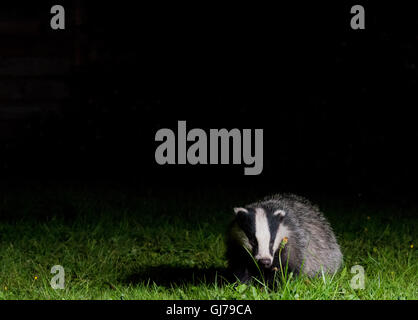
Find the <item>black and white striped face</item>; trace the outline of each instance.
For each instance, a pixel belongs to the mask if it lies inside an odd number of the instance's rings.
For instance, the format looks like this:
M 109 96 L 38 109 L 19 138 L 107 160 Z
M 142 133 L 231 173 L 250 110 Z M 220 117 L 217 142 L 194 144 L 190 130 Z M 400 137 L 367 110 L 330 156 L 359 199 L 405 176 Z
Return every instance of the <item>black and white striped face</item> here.
M 253 255 L 260 265 L 265 268 L 270 268 L 273 263 L 273 258 L 280 245 L 283 238 L 289 236 L 289 231 L 282 222 L 286 212 L 282 210 L 269 211 L 261 207 L 259 208 L 234 208 L 237 223 L 239 230 L 236 230 L 239 240 Z

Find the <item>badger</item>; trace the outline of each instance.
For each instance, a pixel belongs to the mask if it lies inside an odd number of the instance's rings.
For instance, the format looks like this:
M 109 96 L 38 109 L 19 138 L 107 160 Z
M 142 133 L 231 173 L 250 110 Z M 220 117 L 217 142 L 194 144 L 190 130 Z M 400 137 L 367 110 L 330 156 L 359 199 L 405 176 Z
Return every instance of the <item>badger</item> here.
M 342 264 L 342 253 L 329 223 L 318 208 L 305 198 L 292 194 L 277 194 L 246 206 L 233 208 L 235 215 L 228 231 L 226 256 L 230 270 L 234 276 L 244 283 L 262 274 L 265 280 L 271 283 L 277 271 L 299 274 L 307 274 L 310 278 L 323 273 L 335 273 Z

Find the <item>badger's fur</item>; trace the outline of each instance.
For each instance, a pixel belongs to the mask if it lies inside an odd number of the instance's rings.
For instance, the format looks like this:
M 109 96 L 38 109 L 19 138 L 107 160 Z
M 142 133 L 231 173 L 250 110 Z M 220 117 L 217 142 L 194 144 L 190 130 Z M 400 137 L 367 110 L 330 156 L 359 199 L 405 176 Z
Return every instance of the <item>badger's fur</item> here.
M 234 208 L 235 218 L 229 229 L 227 241 L 227 257 L 231 271 L 240 281 L 245 282 L 259 275 L 261 270 L 266 280 L 272 280 L 276 271 L 287 270 L 295 274 L 302 273 L 312 277 L 322 272 L 334 273 L 338 270 L 342 262 L 342 255 L 331 227 L 319 209 L 304 198 L 291 194 L 278 194 L 247 206 Z

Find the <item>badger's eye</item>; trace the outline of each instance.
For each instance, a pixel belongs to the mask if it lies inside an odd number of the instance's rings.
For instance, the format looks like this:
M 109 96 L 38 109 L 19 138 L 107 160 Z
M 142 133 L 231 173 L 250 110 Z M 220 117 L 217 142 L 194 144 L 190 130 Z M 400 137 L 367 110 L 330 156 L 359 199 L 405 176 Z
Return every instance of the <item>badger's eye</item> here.
M 255 238 L 251 237 L 249 237 L 249 242 L 251 245 L 251 246 L 255 247 L 257 244 L 257 242 Z

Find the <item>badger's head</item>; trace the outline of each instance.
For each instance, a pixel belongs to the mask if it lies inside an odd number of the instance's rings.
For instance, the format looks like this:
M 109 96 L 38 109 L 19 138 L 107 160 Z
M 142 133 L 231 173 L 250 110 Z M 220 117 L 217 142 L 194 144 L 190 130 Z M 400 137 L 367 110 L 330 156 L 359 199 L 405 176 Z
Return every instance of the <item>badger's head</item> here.
M 273 263 L 273 259 L 280 246 L 282 239 L 289 236 L 289 230 L 283 223 L 286 212 L 281 209 L 275 209 L 271 210 L 267 208 L 255 207 L 257 208 L 249 208 L 238 207 L 233 209 L 236 215 L 235 234 L 235 238 L 246 248 L 250 251 L 261 267 L 268 269 L 272 267 Z

